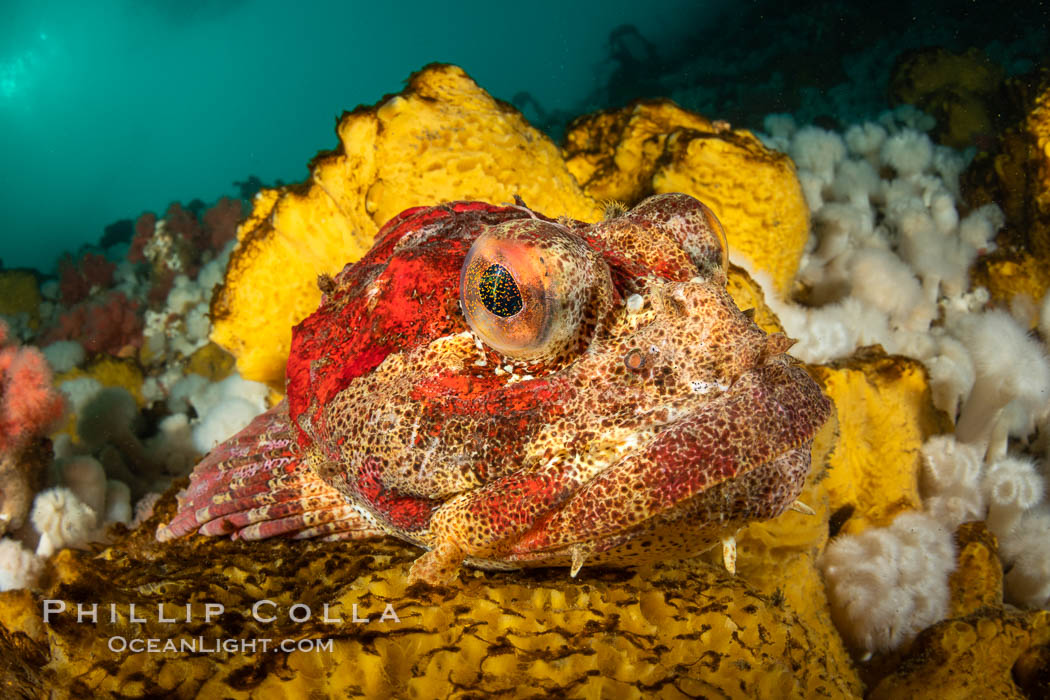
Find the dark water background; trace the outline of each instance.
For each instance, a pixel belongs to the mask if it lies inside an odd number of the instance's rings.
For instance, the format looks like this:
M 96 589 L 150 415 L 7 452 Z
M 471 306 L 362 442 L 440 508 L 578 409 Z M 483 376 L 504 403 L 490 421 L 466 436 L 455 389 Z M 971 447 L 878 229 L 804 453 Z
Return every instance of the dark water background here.
M 8 267 L 30 266 L 51 273 L 58 253 L 98 242 L 108 224 L 150 210 L 162 212 L 171 201 L 214 200 L 254 175 L 265 183 L 302 180 L 311 155 L 336 144 L 332 126 L 341 112 L 400 90 L 407 75 L 431 61 L 457 63 L 494 96 L 516 103 L 535 124 L 557 138 L 570 117 L 640 97 L 667 96 L 710 117 L 759 128 L 766 113 L 792 111 L 800 121 L 842 126 L 885 108 L 888 71 L 901 51 L 928 45 L 982 48 L 1012 73 L 1022 73 L 1047 56 L 1047 8 L 1041 3 L 923 3 L 920 10 L 907 4 L 647 1 L 494 3 L 472 0 L 439 6 L 434 2 L 368 3 L 339 0 L 294 4 L 277 0 L 0 0 L 0 260 Z

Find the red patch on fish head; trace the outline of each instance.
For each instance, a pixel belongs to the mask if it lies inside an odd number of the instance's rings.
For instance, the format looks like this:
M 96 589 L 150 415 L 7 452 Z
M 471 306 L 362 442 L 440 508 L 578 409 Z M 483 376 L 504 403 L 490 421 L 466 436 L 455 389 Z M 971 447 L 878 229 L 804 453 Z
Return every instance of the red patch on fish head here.
M 471 244 L 483 228 L 512 219 L 532 217 L 532 213 L 521 207 L 502 207 L 479 202 L 458 202 L 434 207 L 409 209 L 391 220 L 377 233 L 375 246 L 359 261 L 346 266 L 332 282 L 318 310 L 293 328 L 291 350 L 286 370 L 290 417 L 297 427 L 304 415 L 315 421 L 321 408 L 355 379 L 375 369 L 392 352 L 403 351 L 467 329 L 458 308 L 460 267 Z M 300 444 L 309 444 L 309 437 L 300 429 Z

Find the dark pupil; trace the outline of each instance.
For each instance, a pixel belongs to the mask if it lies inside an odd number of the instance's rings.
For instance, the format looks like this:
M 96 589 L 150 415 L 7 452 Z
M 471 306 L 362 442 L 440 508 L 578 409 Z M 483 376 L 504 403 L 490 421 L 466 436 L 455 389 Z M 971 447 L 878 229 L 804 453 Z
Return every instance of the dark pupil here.
M 521 295 L 509 271 L 501 265 L 493 264 L 484 271 L 480 281 L 480 297 L 485 307 L 492 313 L 505 318 L 512 316 L 522 309 L 523 304 Z

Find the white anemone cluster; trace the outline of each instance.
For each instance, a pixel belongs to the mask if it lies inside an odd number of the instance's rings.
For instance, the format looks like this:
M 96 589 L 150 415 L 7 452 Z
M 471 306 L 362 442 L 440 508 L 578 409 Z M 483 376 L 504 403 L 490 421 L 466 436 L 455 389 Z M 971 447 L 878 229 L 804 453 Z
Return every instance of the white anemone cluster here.
M 159 359 L 178 356 L 187 357 L 207 343 L 211 327 L 210 319 L 208 315 L 211 296 L 215 286 L 221 284 L 235 241 L 230 241 L 218 255 L 203 266 L 194 280 L 183 274 L 177 275 L 167 297 L 164 310 L 146 312 L 144 335 L 145 350 L 153 357 Z
M 19 539 L 7 537 L 0 539 L 0 591 L 34 585 L 42 570 L 44 560 L 58 550 L 67 547 L 81 547 L 92 541 L 104 540 L 107 526 L 118 522 L 126 525 L 131 522 L 131 492 L 125 483 L 107 478 L 102 464 L 91 456 L 67 454 L 54 462 L 54 481 L 61 485 L 45 489 L 35 496 L 30 518 L 32 529 Z M 59 450 L 66 452 L 64 444 Z
M 1036 461 L 1022 456 L 985 456 L 980 446 L 959 442 L 954 436 L 940 435 L 929 439 L 922 448 L 923 464 L 922 489 L 927 512 L 951 530 L 963 522 L 982 519 L 998 540 L 1005 573 L 1004 592 L 1007 600 L 1018 605 L 1047 608 L 1050 604 L 1050 506 L 1047 498 L 1045 477 Z
M 955 554 L 951 533 L 936 519 L 924 513 L 908 512 L 898 516 L 889 527 L 868 530 L 858 535 L 837 538 L 830 543 L 821 559 L 821 565 L 828 583 L 829 602 L 838 628 L 853 647 L 872 652 L 888 651 L 912 639 L 918 632 L 944 618 L 947 613 L 949 600 L 948 575 L 955 567 Z
M 43 560 L 17 540 L 9 537 L 1 537 L 0 542 L 0 592 L 14 589 L 30 587 L 35 585 L 43 570 Z
M 861 346 L 879 344 L 887 351 L 920 359 L 927 367 L 934 404 L 956 420 L 955 434 L 933 437 L 924 445 L 922 482 L 925 513 L 901 515 L 890 527 L 836 538 L 821 561 L 839 626 L 856 646 L 869 652 L 893 649 L 946 611 L 947 575 L 955 564 L 943 536 L 969 520 L 984 520 L 999 540 L 1008 602 L 1046 607 L 1050 602 L 1050 514 L 1046 496 L 1046 455 L 1036 451 L 1050 445 L 1050 368 L 1044 343 L 1028 331 L 1036 325 L 1044 340 L 1050 338 L 1050 300 L 1015 299 L 1008 310 L 986 310 L 989 294 L 982 288 L 970 289 L 969 270 L 978 256 L 994 250 L 994 237 L 1006 220 L 995 204 L 968 211 L 960 200 L 958 179 L 970 156 L 933 143 L 924 132 L 933 124 L 910 108 L 884 113 L 878 120 L 849 127 L 843 135 L 810 126 L 799 128 L 789 116 L 773 115 L 765 122 L 767 144 L 791 154 L 812 216 L 812 229 L 798 277 L 806 305 L 767 294 L 767 300 L 796 344 L 790 352 L 804 361 L 818 363 L 848 356 Z M 921 587 L 914 584 L 915 561 L 936 540 Z M 926 540 L 903 536 L 899 523 L 928 532 Z M 766 290 L 774 289 L 760 272 L 755 276 Z

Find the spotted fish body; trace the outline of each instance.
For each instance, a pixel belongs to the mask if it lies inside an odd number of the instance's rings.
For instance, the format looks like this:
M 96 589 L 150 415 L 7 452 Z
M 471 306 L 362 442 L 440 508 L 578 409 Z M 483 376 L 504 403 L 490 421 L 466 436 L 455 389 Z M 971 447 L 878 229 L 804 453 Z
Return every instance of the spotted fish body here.
M 157 534 L 163 540 L 198 530 L 204 534 L 346 538 L 393 534 L 427 549 L 410 574 L 434 584 L 448 579 L 463 561 L 488 568 L 593 563 L 621 564 L 693 554 L 714 546 L 749 521 L 777 516 L 796 499 L 809 468 L 811 437 L 829 415 L 830 404 L 804 370 L 784 354 L 791 342 L 779 334 L 767 335 L 736 307 L 726 290 L 726 238 L 711 211 L 690 196 L 673 194 L 651 197 L 630 211 L 596 224 L 545 217 L 524 207 L 465 202 L 407 210 L 384 226 L 367 256 L 324 282 L 319 310 L 295 327 L 287 374 L 287 399 L 201 461 L 180 498 L 180 513 Z

